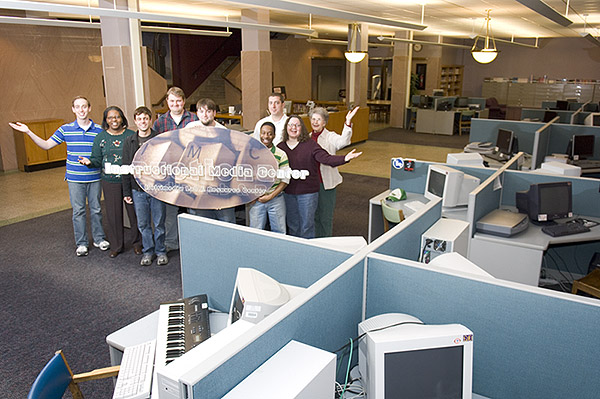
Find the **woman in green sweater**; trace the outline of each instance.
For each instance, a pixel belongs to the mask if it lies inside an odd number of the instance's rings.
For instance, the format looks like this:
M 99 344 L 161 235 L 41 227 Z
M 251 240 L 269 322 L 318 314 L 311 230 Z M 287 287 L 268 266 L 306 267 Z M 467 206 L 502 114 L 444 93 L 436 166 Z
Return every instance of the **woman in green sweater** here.
M 125 204 L 131 227 L 125 231 L 123 221 L 123 204 L 122 179 L 120 174 L 113 174 L 106 164 L 117 165 L 122 165 L 122 155 L 125 138 L 133 134 L 132 130 L 127 129 L 128 123 L 123 111 L 118 106 L 110 106 L 104 110 L 102 125 L 103 130 L 95 137 L 90 158 L 79 157 L 79 162 L 91 168 L 102 168 L 101 181 L 106 211 L 105 215 L 108 226 L 106 232 L 111 246 L 110 257 L 114 258 L 125 249 L 125 241 L 131 243 L 136 254 L 142 254 L 141 236 L 137 227 L 137 221 L 133 205 Z

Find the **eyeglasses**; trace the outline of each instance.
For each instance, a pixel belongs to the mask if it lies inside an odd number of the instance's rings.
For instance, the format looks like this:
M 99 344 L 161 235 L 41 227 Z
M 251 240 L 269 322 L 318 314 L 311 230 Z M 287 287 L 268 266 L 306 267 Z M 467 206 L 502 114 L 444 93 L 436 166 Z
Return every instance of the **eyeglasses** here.
M 289 127 L 293 127 L 300 128 L 301 126 L 301 124 L 289 123 L 288 124 Z
M 121 119 L 121 116 L 119 115 L 115 116 L 107 116 L 106 120 L 107 119 L 108 120 L 117 119 Z

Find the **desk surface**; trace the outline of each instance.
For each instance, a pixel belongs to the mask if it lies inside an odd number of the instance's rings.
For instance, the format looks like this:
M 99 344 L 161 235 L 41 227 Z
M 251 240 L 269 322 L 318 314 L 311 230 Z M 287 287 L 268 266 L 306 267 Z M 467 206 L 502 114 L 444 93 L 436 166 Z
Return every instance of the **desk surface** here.
M 542 232 L 542 226 L 537 225 L 530 223 L 528 228 L 524 231 L 512 237 L 503 237 L 477 232 L 474 237 L 482 240 L 513 245 L 526 248 L 543 251 L 547 250 L 550 245 L 563 244 L 600 240 L 600 225 L 591 228 L 589 232 L 564 236 L 558 237 L 553 237 Z M 584 216 L 577 216 L 579 217 L 600 222 L 599 218 Z

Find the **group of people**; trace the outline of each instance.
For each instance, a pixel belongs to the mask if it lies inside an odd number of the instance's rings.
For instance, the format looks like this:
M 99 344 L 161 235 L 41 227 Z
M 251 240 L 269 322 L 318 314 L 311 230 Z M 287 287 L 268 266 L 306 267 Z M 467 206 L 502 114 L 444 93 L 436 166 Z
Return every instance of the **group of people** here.
M 90 244 L 87 229 L 86 203 L 89 208 L 93 246 L 109 253 L 110 258 L 115 258 L 129 246 L 141 257 L 140 265 L 150 266 L 156 258 L 157 265 L 165 265 L 169 262 L 167 252 L 179 248 L 177 222 L 178 206 L 165 203 L 146 193 L 138 184 L 133 176 L 109 173 L 103 166 L 108 163 L 112 165 L 130 165 L 138 149 L 149 140 L 162 133 L 186 127 L 200 126 L 225 127 L 215 120 L 218 108 L 213 100 L 205 98 L 198 101 L 196 114 L 185 110 L 185 94 L 179 87 L 171 87 L 167 93 L 166 100 L 169 111 L 159 116 L 152 125 L 152 111 L 144 106 L 138 107 L 133 114 L 136 131 L 130 129 L 127 117 L 118 106 L 109 106 L 104 111 L 101 126 L 89 119 L 91 104 L 87 98 L 78 95 L 72 102 L 72 110 L 77 120 L 62 126 L 47 140 L 40 138 L 23 123 L 10 123 L 11 127 L 26 134 L 42 149 L 48 150 L 64 142 L 67 147 L 67 155 L 65 179 L 68 184 L 77 256 L 88 256 Z M 278 178 L 269 189 L 249 206 L 249 226 L 264 229 L 268 219 L 271 231 L 307 238 L 331 236 L 332 232 L 333 209 L 335 204 L 335 187 L 343 180 L 336 167 L 361 155 L 353 150 L 344 156 L 335 155 L 336 151 L 350 144 L 352 132 L 352 120 L 358 108 L 348 111 L 342 135 L 327 130 L 328 112 L 322 108 L 314 108 L 310 114 L 312 132 L 308 131 L 301 118 L 295 115 L 287 116 L 284 111 L 284 97 L 274 92 L 268 99 L 269 116 L 257 122 L 253 136 L 271 150 L 279 168 L 303 171 L 303 179 Z M 235 223 L 235 208 L 218 209 L 187 209 L 189 213 L 220 220 Z M 105 204 L 106 232 L 103 227 L 103 215 L 100 202 L 103 192 Z M 125 228 L 124 220 L 125 213 L 131 228 Z
M 287 168 L 309 172 L 304 179 L 278 180 L 267 194 L 259 198 L 251 207 L 249 213 L 251 227 L 264 228 L 268 214 L 271 230 L 285 233 L 285 225 L 290 235 L 306 238 L 327 237 L 332 235 L 333 215 L 335 203 L 335 188 L 343 181 L 337 167 L 361 155 L 353 150 L 344 156 L 334 155 L 338 150 L 350 144 L 352 133 L 352 120 L 358 110 L 358 106 L 347 113 L 343 130 L 341 135 L 326 129 L 329 115 L 326 109 L 319 107 L 312 109 L 309 114 L 312 131 L 310 133 L 301 118 L 296 115 L 286 116 L 283 96 L 278 93 L 272 93 L 267 101 L 270 115 L 258 121 L 254 130 L 254 136 L 272 150 L 281 168 Z

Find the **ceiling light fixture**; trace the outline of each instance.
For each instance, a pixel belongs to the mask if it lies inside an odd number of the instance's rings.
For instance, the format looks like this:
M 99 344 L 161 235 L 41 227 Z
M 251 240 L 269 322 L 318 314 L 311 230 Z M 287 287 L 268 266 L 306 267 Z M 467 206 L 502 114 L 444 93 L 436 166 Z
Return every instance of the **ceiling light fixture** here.
M 359 28 L 357 23 L 353 23 L 352 28 L 350 41 L 348 44 L 348 50 L 344 53 L 345 57 L 349 62 L 354 63 L 358 63 L 362 61 L 366 57 L 367 53 L 366 51 L 361 51 L 357 50 L 357 39 Z
M 484 47 L 481 49 L 477 49 L 477 45 L 479 38 L 484 36 L 480 35 L 476 38 L 472 48 L 471 49 L 471 53 L 474 59 L 478 62 L 483 64 L 487 64 L 493 61 L 497 57 L 498 53 L 490 26 L 490 9 L 486 10 L 487 14 L 485 21 L 485 30 Z M 483 33 L 483 27 L 482 30 Z

